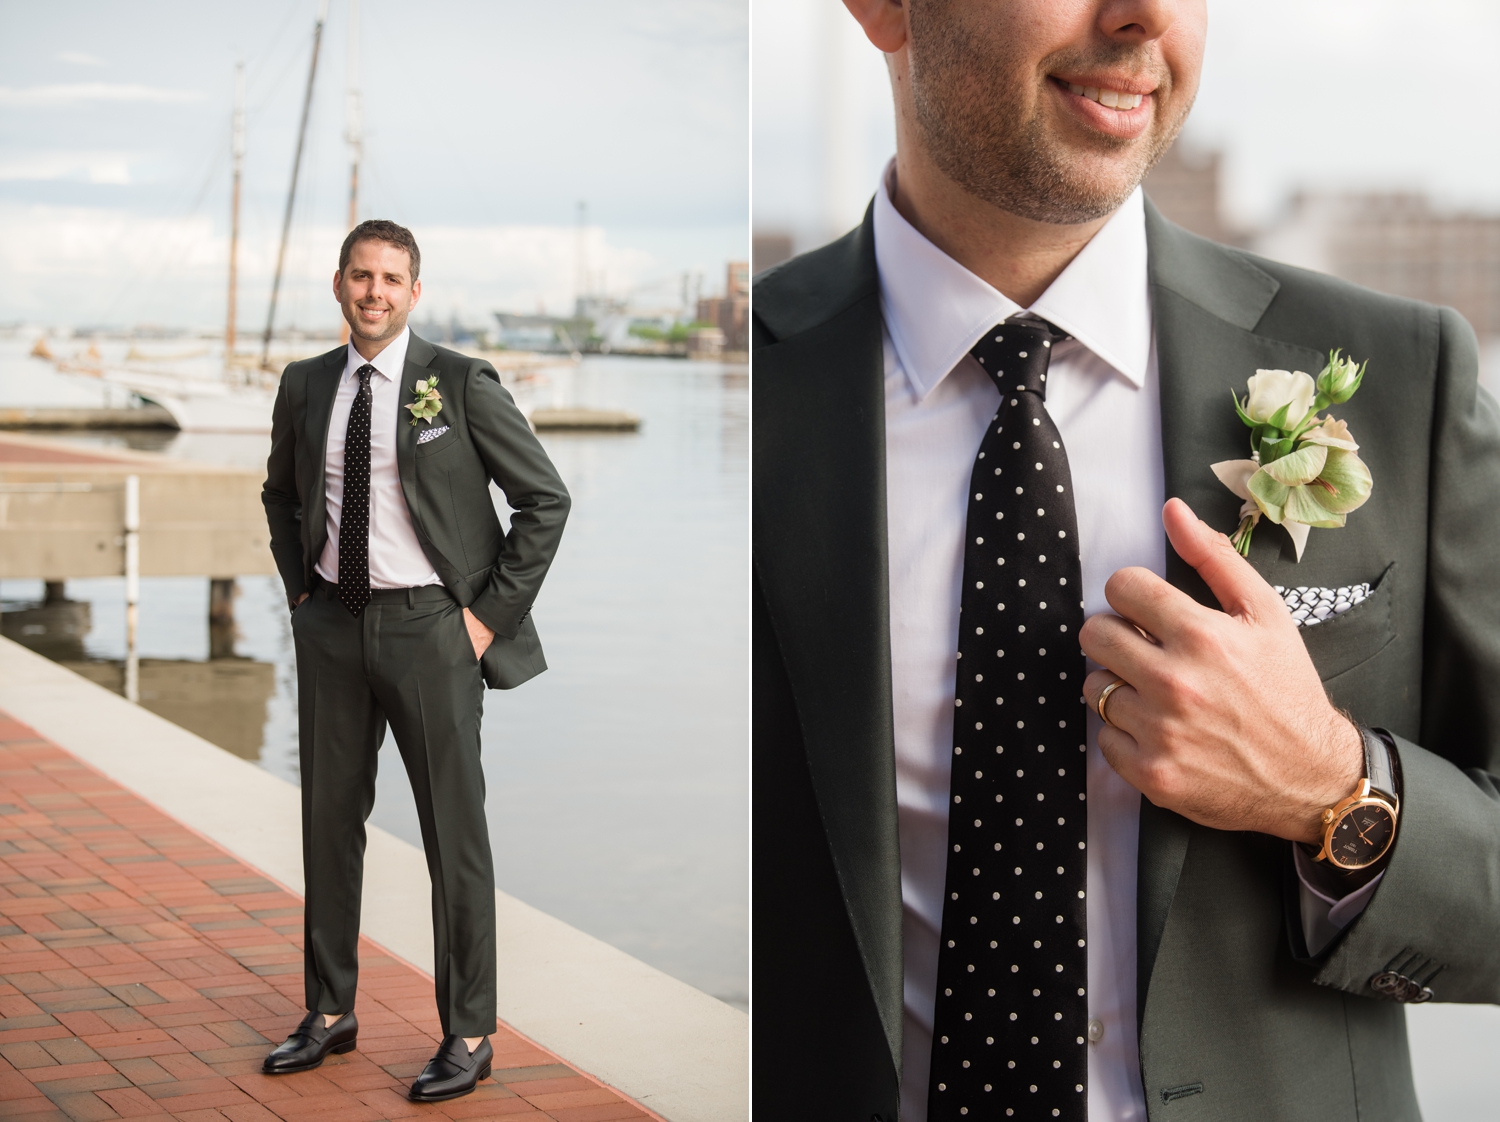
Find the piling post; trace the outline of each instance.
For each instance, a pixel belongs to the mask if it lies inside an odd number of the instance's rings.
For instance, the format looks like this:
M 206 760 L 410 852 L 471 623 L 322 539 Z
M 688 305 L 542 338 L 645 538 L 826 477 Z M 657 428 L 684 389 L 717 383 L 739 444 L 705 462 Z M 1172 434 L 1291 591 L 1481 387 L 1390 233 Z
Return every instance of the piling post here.
M 124 557 L 126 604 L 126 633 L 127 645 L 125 675 L 125 696 L 130 702 L 139 703 L 139 669 L 137 642 L 140 566 L 139 543 L 140 517 L 139 490 L 139 476 L 131 474 L 126 477 L 124 495 Z
M 238 591 L 236 577 L 224 578 L 210 578 L 209 617 L 210 659 L 235 658 L 234 646 L 236 635 L 234 603 Z

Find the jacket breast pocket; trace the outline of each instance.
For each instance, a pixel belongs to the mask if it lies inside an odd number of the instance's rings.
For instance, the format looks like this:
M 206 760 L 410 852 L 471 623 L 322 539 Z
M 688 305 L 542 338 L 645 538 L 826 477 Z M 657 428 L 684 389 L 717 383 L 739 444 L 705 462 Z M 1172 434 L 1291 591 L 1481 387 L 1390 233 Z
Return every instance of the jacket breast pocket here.
M 443 426 L 447 429 L 430 439 L 423 439 L 420 432 L 415 451 L 416 457 L 428 457 L 439 453 L 457 443 L 459 437 L 458 428 Z
M 1322 680 L 1326 682 L 1358 666 L 1376 655 L 1395 639 L 1397 633 L 1393 610 L 1394 587 L 1397 565 L 1393 563 L 1388 566 L 1375 583 L 1368 597 L 1342 614 L 1332 616 L 1314 626 L 1303 625 L 1300 629 L 1306 647 Z

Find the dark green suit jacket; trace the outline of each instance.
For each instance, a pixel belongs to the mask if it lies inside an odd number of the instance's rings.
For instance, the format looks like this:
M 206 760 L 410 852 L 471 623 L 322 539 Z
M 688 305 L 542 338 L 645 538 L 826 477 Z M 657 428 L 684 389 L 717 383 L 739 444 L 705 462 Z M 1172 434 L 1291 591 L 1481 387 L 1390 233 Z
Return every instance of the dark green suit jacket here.
M 1365 722 L 1394 732 L 1404 772 L 1402 823 L 1386 875 L 1365 911 L 1320 958 L 1308 958 L 1286 892 L 1292 870 L 1286 841 L 1204 828 L 1142 800 L 1138 894 L 1140 1069 L 1152 1119 L 1414 1120 L 1417 1116 L 1402 1006 L 1371 989 L 1372 976 L 1414 955 L 1441 969 L 1430 984 L 1438 1001 L 1500 1002 L 1500 414 L 1478 384 L 1474 333 L 1455 312 L 1382 295 L 1208 242 L 1171 225 L 1147 204 L 1149 267 L 1160 375 L 1165 486 L 1218 529 L 1233 530 L 1240 502 L 1212 476 L 1211 462 L 1246 456 L 1247 436 L 1228 399 L 1258 367 L 1318 371 L 1334 346 L 1370 361 L 1361 392 L 1337 414 L 1350 422 L 1375 480 L 1373 498 L 1339 530 L 1315 530 L 1299 565 L 1282 530 L 1263 522 L 1250 559 L 1269 583 L 1333 587 L 1371 581 L 1371 599 L 1303 636 L 1331 698 Z M 902 1015 L 902 920 L 891 702 L 881 313 L 871 220 L 862 229 L 757 278 L 753 297 L 754 1099 L 766 1117 L 893 1122 L 897 1114 Z M 1203 603 L 1218 607 L 1199 577 L 1168 549 L 1168 579 Z
M 547 668 L 530 611 L 558 546 L 571 501 L 560 477 L 490 363 L 432 345 L 412 333 L 401 380 L 401 404 L 415 400 L 415 382 L 438 374 L 443 407 L 431 427 L 450 426 L 446 433 L 422 445 L 408 412 L 398 408 L 397 455 L 402 491 L 423 551 L 454 598 L 497 633 L 480 664 L 489 688 L 512 688 Z M 347 360 L 345 346 L 325 354 L 290 364 L 283 374 L 274 408 L 272 442 L 263 494 L 273 553 L 290 603 L 315 584 L 314 567 L 326 544 L 325 450 L 334 397 Z M 491 480 L 499 486 L 513 510 L 508 534 L 503 531 L 488 488 Z

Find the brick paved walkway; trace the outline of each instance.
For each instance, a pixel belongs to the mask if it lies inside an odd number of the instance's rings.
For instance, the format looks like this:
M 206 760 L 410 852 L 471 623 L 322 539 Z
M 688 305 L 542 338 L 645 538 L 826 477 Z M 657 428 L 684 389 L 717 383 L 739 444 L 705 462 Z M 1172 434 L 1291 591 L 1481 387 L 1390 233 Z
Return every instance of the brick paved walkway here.
M 440 1033 L 430 978 L 362 939 L 359 1048 L 310 1072 L 272 1078 L 259 1073 L 265 1051 L 288 1034 L 302 1016 L 301 899 L 0 712 L 0 1117 L 25 1122 L 127 1118 L 153 1122 L 373 1122 L 414 1117 L 465 1119 L 516 1118 L 593 1122 L 656 1117 L 502 1025 L 492 1042 L 496 1054 L 492 1078 L 469 1096 L 443 1104 L 417 1105 L 406 1100 L 404 1090 L 434 1050 Z

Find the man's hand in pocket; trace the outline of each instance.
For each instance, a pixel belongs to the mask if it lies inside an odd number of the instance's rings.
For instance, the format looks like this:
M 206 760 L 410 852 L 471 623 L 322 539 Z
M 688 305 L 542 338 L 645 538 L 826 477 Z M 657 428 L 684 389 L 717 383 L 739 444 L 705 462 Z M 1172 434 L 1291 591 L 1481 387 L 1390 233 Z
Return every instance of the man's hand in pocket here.
M 468 635 L 473 647 L 476 660 L 480 660 L 493 639 L 495 633 L 472 613 L 468 608 L 463 608 L 463 615 Z

